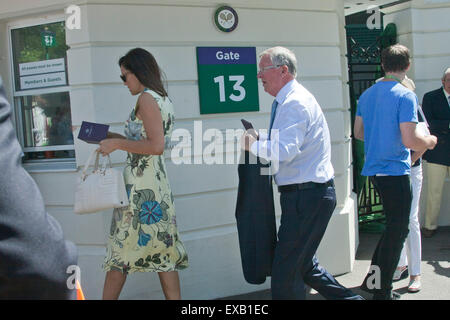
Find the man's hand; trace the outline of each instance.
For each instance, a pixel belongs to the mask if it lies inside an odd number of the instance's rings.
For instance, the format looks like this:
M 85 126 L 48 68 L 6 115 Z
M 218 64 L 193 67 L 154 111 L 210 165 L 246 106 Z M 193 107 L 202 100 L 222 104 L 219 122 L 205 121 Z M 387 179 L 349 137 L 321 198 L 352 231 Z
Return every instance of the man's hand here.
M 243 150 L 250 151 L 251 145 L 257 140 L 254 136 L 250 134 L 247 131 L 242 135 L 241 140 L 241 147 Z
M 413 122 L 400 122 L 400 127 L 402 142 L 405 147 L 410 149 L 414 151 L 420 151 L 426 148 L 426 149 L 433 150 L 437 142 L 437 137 L 433 135 L 424 136 L 416 131 L 417 124 Z

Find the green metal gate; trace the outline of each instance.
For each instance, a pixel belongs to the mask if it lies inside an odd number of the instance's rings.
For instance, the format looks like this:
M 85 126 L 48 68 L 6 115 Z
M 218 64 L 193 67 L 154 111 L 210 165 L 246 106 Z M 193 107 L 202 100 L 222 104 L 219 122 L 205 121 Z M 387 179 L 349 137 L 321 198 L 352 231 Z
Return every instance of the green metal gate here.
M 357 102 L 361 94 L 375 82 L 382 74 L 380 59 L 380 50 L 379 37 L 382 30 L 369 30 L 366 25 L 357 24 L 355 25 L 347 25 L 347 53 L 349 73 L 349 85 L 351 105 L 352 134 L 353 136 L 353 125 L 357 106 Z M 377 232 L 381 226 L 372 224 L 370 228 L 369 223 L 376 223 L 385 221 L 380 197 L 372 183 L 365 177 L 360 174 L 364 164 L 364 143 L 354 138 L 352 140 L 353 164 L 353 179 L 354 191 L 358 196 L 358 219 L 361 228 L 371 232 L 375 228 Z

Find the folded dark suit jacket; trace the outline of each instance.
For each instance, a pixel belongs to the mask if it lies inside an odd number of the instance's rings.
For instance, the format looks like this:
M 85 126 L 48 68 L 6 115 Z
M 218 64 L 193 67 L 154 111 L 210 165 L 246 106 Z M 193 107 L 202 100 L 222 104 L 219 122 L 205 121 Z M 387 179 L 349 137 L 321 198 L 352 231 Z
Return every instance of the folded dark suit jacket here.
M 276 241 L 276 223 L 271 176 L 261 175 L 261 168 L 267 169 L 269 165 L 261 163 L 259 158 L 257 158 L 247 151 L 242 153 L 246 160 L 244 163 L 242 159 L 238 167 L 239 183 L 236 210 L 235 212 L 237 224 L 242 265 L 245 280 L 252 284 L 261 284 L 266 281 L 266 277 L 271 275 L 272 265 Z
M 68 266 L 77 264 L 77 254 L 75 245 L 64 240 L 61 227 L 53 217 L 47 214 L 41 194 L 34 181 L 21 165 L 21 148 L 17 140 L 15 132 L 10 119 L 11 109 L 6 99 L 0 77 L 0 299 L 76 299 L 76 290 L 70 290 L 67 285 L 67 280 L 71 274 L 66 273 Z
M 424 114 L 430 126 L 430 133 L 438 138 L 437 144 L 433 150 L 427 150 L 422 157 L 429 162 L 443 165 L 450 166 L 450 131 L 449 127 L 450 121 L 450 108 L 442 87 L 440 88 L 429 92 L 424 95 L 422 106 Z

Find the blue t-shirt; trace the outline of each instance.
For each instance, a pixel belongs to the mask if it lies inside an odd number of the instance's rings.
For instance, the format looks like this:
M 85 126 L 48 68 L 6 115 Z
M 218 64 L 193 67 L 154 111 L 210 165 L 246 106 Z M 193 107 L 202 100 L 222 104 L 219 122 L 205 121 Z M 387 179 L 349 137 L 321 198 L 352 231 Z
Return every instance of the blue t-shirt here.
M 405 122 L 418 122 L 417 113 L 418 98 L 412 91 L 395 81 L 380 81 L 365 91 L 361 96 L 359 100 L 356 115 L 362 117 L 364 129 L 364 141 L 365 163 L 361 174 L 365 176 L 373 176 L 377 174 L 396 176 L 410 174 L 410 150 L 403 145 L 400 128 L 400 123 Z

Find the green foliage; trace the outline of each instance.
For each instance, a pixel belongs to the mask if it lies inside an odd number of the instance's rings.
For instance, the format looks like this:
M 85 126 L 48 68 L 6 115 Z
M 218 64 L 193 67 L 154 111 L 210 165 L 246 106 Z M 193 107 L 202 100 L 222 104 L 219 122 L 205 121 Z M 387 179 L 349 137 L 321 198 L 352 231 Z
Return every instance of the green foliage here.
M 380 36 L 380 42 L 381 50 L 397 43 L 397 29 L 395 24 L 393 23 L 389 23 L 384 29 Z
M 12 39 L 14 51 L 15 64 L 46 60 L 48 55 L 48 59 L 55 59 L 65 57 L 67 49 L 70 48 L 66 45 L 65 30 L 65 22 L 58 22 L 50 24 L 40 25 L 12 30 Z M 44 30 L 54 32 L 56 39 L 56 46 L 47 48 L 42 45 L 41 34 Z

